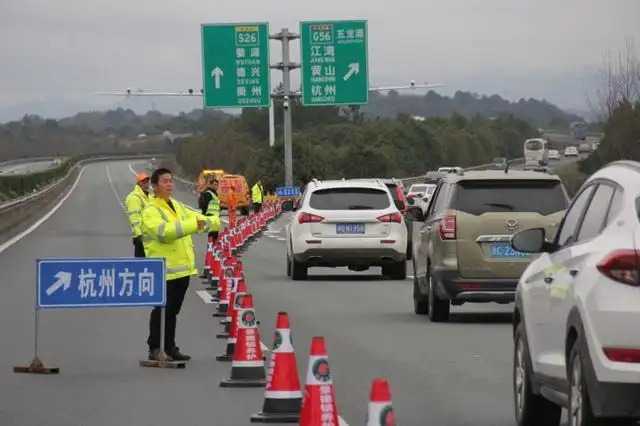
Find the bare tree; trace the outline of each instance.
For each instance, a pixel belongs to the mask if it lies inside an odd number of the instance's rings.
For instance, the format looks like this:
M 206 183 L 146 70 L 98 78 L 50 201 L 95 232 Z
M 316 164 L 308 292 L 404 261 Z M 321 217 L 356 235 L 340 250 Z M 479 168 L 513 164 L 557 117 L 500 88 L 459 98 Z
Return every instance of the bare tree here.
M 617 107 L 624 102 L 632 102 L 640 101 L 640 55 L 633 38 L 626 38 L 624 48 L 615 53 L 608 51 L 604 53 L 602 64 L 598 74 L 599 79 L 598 86 L 593 94 L 587 96 L 587 101 L 594 113 L 603 121 L 609 118 Z

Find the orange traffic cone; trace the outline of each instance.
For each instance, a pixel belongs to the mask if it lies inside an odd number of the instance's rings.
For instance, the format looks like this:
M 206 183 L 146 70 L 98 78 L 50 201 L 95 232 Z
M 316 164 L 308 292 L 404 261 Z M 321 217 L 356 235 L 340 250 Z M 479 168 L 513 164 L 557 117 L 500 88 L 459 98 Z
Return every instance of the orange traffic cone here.
M 232 360 L 237 340 L 238 330 L 238 311 L 242 308 L 243 298 L 246 294 L 246 288 L 241 292 L 236 292 L 233 297 L 233 302 L 229 307 L 233 306 L 231 326 L 230 325 L 229 336 L 227 340 L 225 353 L 215 357 L 217 361 L 223 361 L 227 362 Z
M 287 312 L 278 312 L 274 337 L 273 350 L 268 371 L 267 384 L 265 390 L 265 398 L 262 411 L 250 417 L 252 422 L 279 423 L 298 422 L 302 397 L 294 348 L 292 344 L 289 320 Z
M 367 426 L 396 426 L 395 415 L 392 405 L 391 394 L 389 385 L 386 379 L 382 378 L 375 378 L 372 383 L 366 425 Z
M 324 337 L 313 337 L 311 347 L 305 390 L 300 415 L 300 426 L 339 426 L 338 413 L 335 400 L 335 391 L 330 373 L 330 370 Z
M 264 361 L 261 346 L 260 334 L 257 326 L 257 322 L 253 305 L 253 298 L 251 294 L 245 294 L 242 298 L 242 308 L 238 310 L 238 325 L 237 340 L 234 351 L 230 378 L 220 381 L 220 387 L 263 387 L 266 383 L 265 376 Z

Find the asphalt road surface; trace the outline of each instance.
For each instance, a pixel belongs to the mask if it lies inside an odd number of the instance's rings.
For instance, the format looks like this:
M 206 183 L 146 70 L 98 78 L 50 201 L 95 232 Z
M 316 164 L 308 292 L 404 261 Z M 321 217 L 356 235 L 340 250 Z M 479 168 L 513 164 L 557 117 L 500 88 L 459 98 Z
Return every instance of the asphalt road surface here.
M 195 292 L 204 286 L 194 277 L 178 323 L 177 341 L 182 350 L 194 357 L 185 370 L 140 369 L 137 361 L 146 356 L 146 344 L 148 309 L 47 310 L 41 312 L 41 358 L 49 365 L 62 368 L 59 376 L 16 375 L 12 371 L 13 365 L 26 364 L 32 359 L 35 262 L 38 257 L 129 256 L 133 251 L 126 222 L 120 203 L 133 184 L 132 169 L 144 165 L 125 162 L 88 164 L 75 190 L 59 210 L 36 230 L 0 254 L 0 338 L 0 425 L 84 426 L 89 425 L 210 425 L 225 426 L 248 425 L 250 415 L 262 408 L 262 389 L 219 389 L 219 381 L 228 376 L 231 365 L 214 361 L 214 356 L 223 351 L 223 342 L 214 338 L 220 327 L 211 315 L 213 305 L 206 305 Z M 399 281 L 381 280 L 378 269 L 357 273 L 341 269 L 311 269 L 309 281 L 293 282 L 285 276 L 284 216 L 270 225 L 269 229 L 243 256 L 249 287 L 254 296 L 263 339 L 270 346 L 277 311 L 289 311 L 301 377 L 304 381 L 310 338 L 315 335 L 326 336 L 340 414 L 350 425 L 364 424 L 370 383 L 377 375 L 389 378 L 398 424 L 434 426 L 514 426 L 511 384 L 511 305 L 468 305 L 454 308 L 451 323 L 435 324 L 412 313 L 411 280 Z M 195 205 L 195 195 L 178 190 L 177 198 Z M 201 260 L 204 237 L 195 238 Z
M 31 162 L 27 162 L 15 164 L 6 165 L 4 166 L 0 165 L 0 175 L 16 175 L 27 174 L 44 171 L 54 167 L 58 165 L 58 160 L 46 159 L 48 160 L 42 160 Z

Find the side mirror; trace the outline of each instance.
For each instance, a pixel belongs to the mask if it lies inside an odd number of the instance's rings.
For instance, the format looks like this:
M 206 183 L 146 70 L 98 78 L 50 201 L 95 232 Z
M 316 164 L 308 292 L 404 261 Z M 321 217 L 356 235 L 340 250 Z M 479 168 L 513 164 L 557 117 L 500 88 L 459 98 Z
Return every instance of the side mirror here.
M 421 208 L 417 206 L 413 206 L 408 209 L 408 215 L 415 221 L 423 222 L 425 221 L 425 217 L 423 212 Z
M 517 251 L 525 253 L 538 253 L 550 251 L 550 244 L 546 242 L 545 235 L 546 237 L 546 232 L 544 228 L 533 228 L 535 229 L 530 229 L 519 232 L 513 235 L 511 241 L 512 248 Z

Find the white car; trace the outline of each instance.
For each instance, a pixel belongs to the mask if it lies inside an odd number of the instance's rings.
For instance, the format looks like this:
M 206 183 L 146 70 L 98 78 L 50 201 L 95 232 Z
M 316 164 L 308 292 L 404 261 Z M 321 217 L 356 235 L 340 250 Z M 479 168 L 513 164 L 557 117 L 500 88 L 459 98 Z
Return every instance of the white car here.
M 558 160 L 561 158 L 560 153 L 558 150 L 553 149 L 548 151 L 548 159 L 551 160 Z
M 424 213 L 428 208 L 430 200 L 437 186 L 436 184 L 413 184 L 410 188 L 407 194 L 407 199 L 410 204 L 420 207 Z
M 564 155 L 565 157 L 574 156 L 579 156 L 579 154 L 578 149 L 574 146 L 568 146 L 564 151 Z
M 379 180 L 346 180 L 320 181 L 314 180 L 308 184 L 299 206 L 287 228 L 287 273 L 295 280 L 306 280 L 308 268 L 315 266 L 332 267 L 347 266 L 353 270 L 361 271 L 373 266 L 381 266 L 383 275 L 389 276 L 394 279 L 406 279 L 407 228 L 402 215 L 395 205 L 392 197 L 384 183 Z
M 541 253 L 522 274 L 517 290 L 514 318 L 514 388 L 516 420 L 519 426 L 559 426 L 562 406 L 568 408 L 570 426 L 633 425 L 632 419 L 640 419 L 640 200 L 640 162 L 621 161 L 611 164 L 592 175 L 585 184 L 567 212 L 553 242 L 547 242 L 543 228 L 522 231 L 513 237 L 512 245 L 515 250 L 532 253 Z

